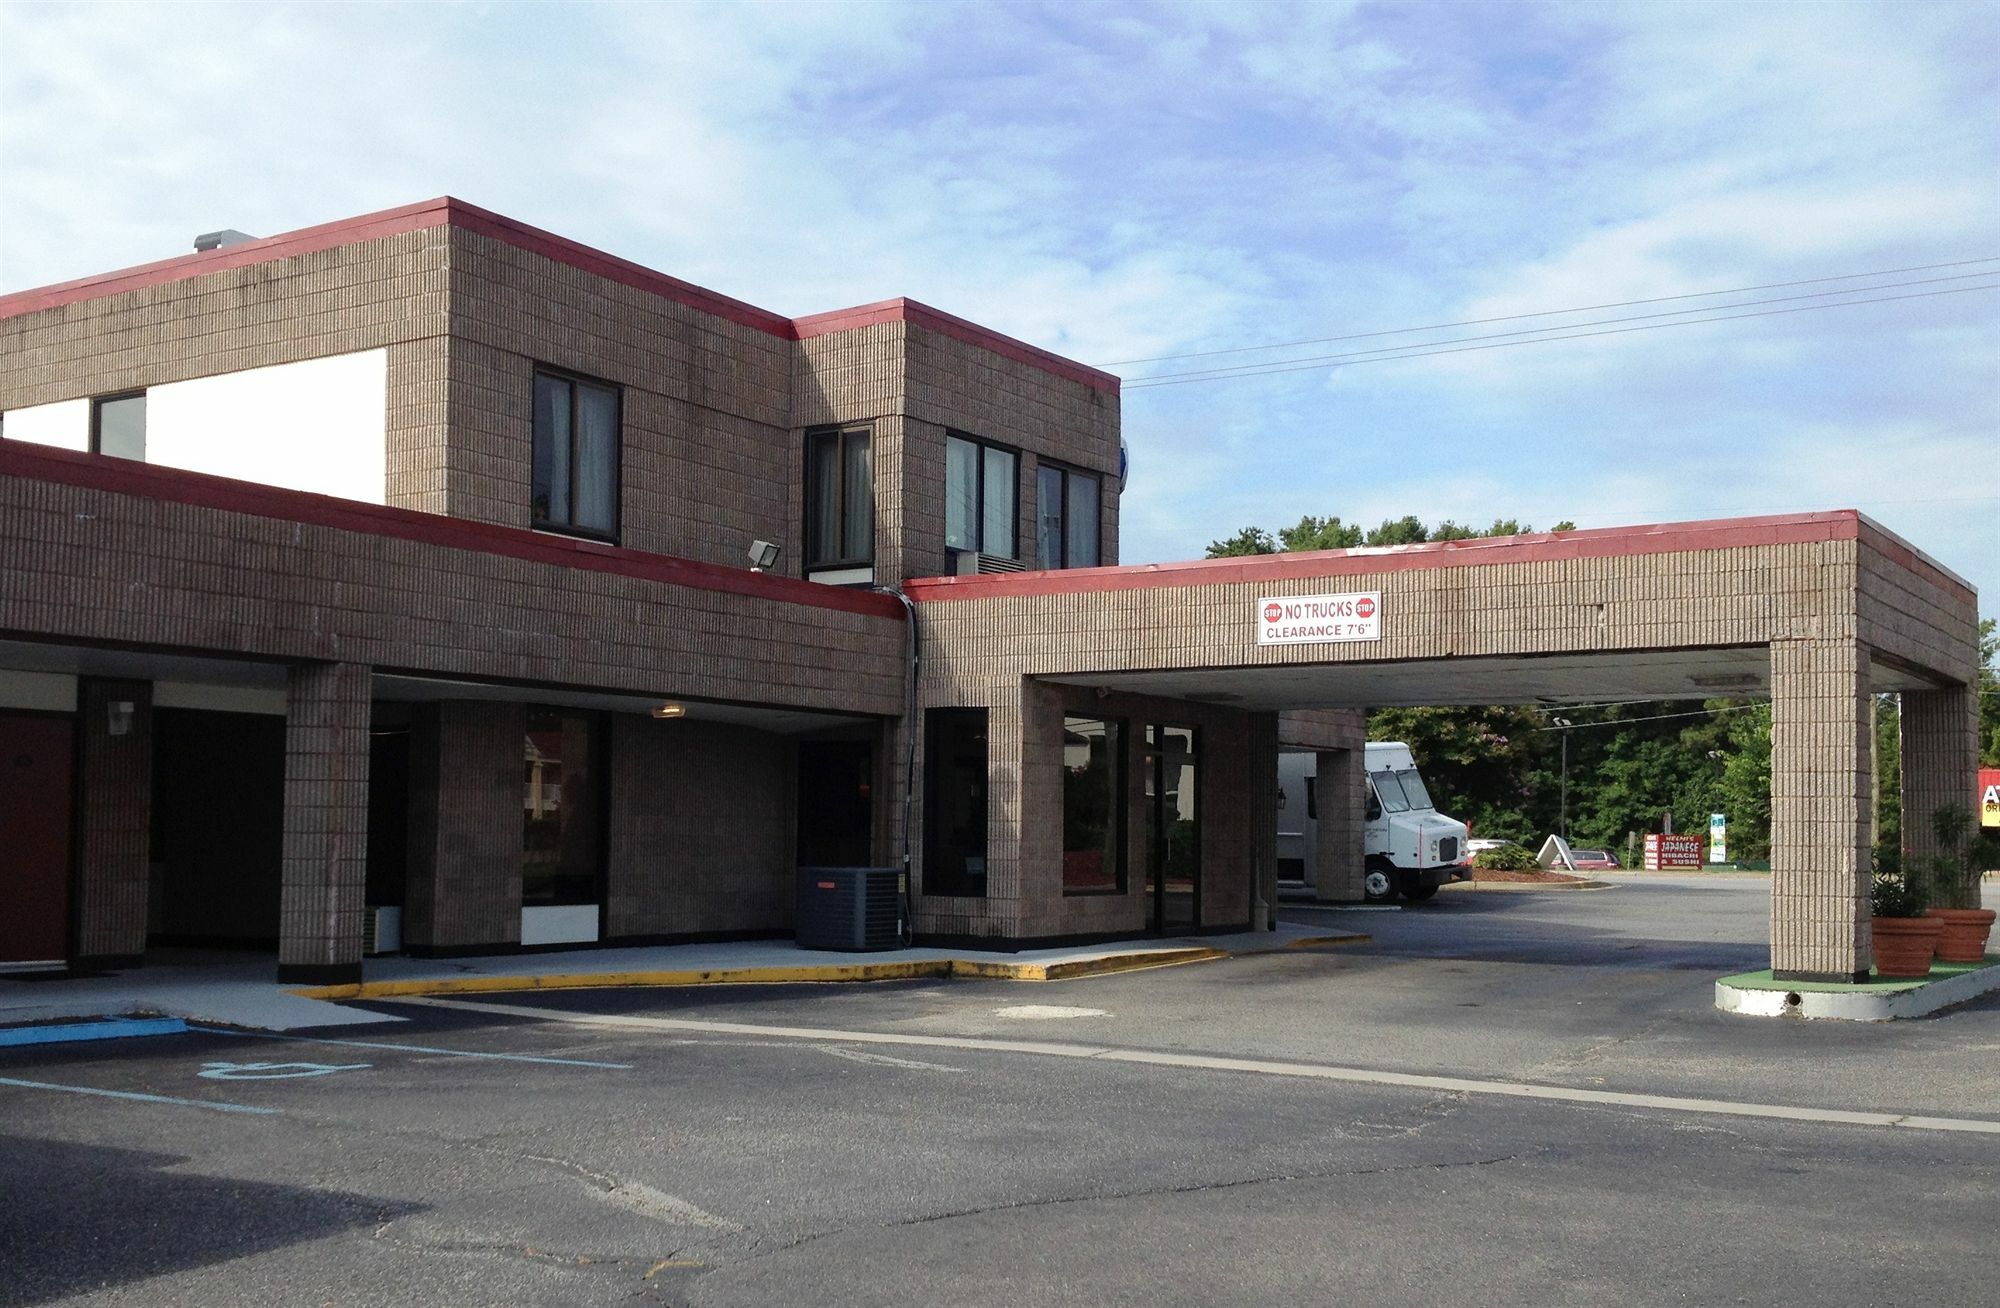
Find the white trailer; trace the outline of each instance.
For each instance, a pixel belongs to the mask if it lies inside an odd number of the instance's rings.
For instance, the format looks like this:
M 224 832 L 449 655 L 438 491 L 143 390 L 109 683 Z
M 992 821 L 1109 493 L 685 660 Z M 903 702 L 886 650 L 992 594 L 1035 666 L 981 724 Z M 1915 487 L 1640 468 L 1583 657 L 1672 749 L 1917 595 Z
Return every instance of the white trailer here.
M 1399 742 L 1369 742 L 1365 747 L 1364 897 L 1370 902 L 1389 902 L 1400 896 L 1416 902 L 1423 902 L 1461 874 L 1468 826 L 1437 811 L 1406 744 Z M 1280 873 L 1314 884 L 1316 877 L 1317 832 L 1316 757 L 1313 753 L 1282 753 L 1279 760 L 1280 802 L 1278 817 L 1278 852 Z

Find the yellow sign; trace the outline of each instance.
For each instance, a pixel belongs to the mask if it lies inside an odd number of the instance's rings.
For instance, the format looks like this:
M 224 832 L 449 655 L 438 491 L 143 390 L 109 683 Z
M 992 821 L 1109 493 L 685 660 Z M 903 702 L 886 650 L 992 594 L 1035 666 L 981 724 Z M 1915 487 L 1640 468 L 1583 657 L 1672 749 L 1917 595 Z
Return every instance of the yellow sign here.
M 1980 809 L 1981 825 L 1987 827 L 2000 827 L 2000 783 L 1990 783 L 1983 787 Z

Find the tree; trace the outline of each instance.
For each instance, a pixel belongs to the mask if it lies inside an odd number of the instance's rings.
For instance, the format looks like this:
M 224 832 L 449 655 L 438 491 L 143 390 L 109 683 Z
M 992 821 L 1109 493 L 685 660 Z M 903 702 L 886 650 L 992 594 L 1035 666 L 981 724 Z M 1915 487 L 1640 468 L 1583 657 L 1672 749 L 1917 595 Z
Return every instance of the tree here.
M 2000 632 L 1996 632 L 1996 620 L 1990 618 L 1979 621 L 1978 630 L 1980 664 L 1976 682 L 1979 693 L 1978 716 L 1979 761 L 1983 767 L 2000 767 Z
M 1280 529 L 1278 539 L 1285 551 L 1305 551 L 1353 548 L 1364 544 L 1364 536 L 1360 526 L 1344 524 L 1339 517 L 1319 518 L 1308 516 L 1292 527 Z
M 1236 534 L 1223 540 L 1210 542 L 1205 554 L 1209 558 L 1237 557 L 1278 553 L 1278 544 L 1268 532 L 1259 527 L 1248 526 L 1239 530 Z

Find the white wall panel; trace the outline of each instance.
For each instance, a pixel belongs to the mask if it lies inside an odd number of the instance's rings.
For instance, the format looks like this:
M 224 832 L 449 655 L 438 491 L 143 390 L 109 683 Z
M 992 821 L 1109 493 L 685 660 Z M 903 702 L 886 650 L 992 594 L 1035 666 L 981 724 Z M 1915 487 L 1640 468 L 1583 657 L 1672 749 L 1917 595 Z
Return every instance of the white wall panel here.
M 84 452 L 89 447 L 90 399 L 79 399 L 8 410 L 4 416 L 4 438 Z
M 376 350 L 242 371 L 155 386 L 148 390 L 146 462 L 379 504 L 386 499 L 386 350 Z

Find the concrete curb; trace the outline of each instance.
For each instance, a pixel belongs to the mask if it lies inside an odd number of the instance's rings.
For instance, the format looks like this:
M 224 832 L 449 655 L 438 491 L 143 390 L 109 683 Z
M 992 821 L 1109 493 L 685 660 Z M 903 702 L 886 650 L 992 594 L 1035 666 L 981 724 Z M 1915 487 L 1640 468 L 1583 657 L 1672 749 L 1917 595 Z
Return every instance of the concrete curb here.
M 1364 933 L 1351 933 L 1337 936 L 1321 936 L 1300 938 L 1287 942 L 1282 948 L 1286 950 L 1319 947 L 1351 945 L 1372 943 L 1372 936 Z M 1281 950 L 1274 949 L 1253 952 L 1268 953 L 1277 953 Z
M 1939 980 L 1917 983 L 1905 989 L 1886 991 L 1854 991 L 1786 989 L 1783 985 L 1734 986 L 1719 979 L 1715 984 L 1715 1008 L 1747 1016 L 1878 1022 L 1927 1016 L 2000 989 L 2000 966 L 1990 966 Z
M 1455 882 L 1440 888 L 1446 890 L 1496 891 L 1515 893 L 1546 892 L 1570 892 L 1615 889 L 1614 883 L 1591 879 L 1574 882 L 1541 883 L 1531 882 L 1523 883 L 1467 881 Z
M 293 995 L 316 1000 L 347 1000 L 546 990 L 701 986 L 705 985 L 834 983 L 954 977 L 1024 981 L 1054 981 L 1228 958 L 1227 951 L 1210 948 L 1183 948 L 1108 955 L 1092 958 L 1023 963 L 958 958 L 708 969 L 504 975 L 422 978 L 291 989 Z

